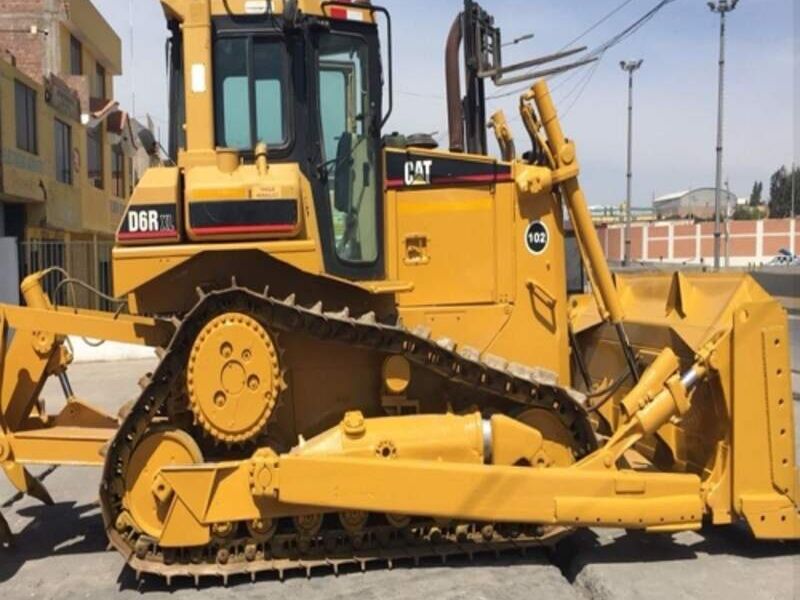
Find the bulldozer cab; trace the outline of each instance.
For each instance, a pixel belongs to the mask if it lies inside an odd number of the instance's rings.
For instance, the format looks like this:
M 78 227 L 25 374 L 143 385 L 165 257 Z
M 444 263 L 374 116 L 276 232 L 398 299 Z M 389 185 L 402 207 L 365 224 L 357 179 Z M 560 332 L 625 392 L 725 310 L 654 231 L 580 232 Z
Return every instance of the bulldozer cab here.
M 235 149 L 243 162 L 253 162 L 256 144 L 265 143 L 270 164 L 297 164 L 310 185 L 326 273 L 352 279 L 376 279 L 384 276 L 382 221 L 382 168 L 380 132 L 384 116 L 379 33 L 371 8 L 362 12 L 349 11 L 333 1 L 321 5 L 322 16 L 301 18 L 288 4 L 283 13 L 271 16 L 211 15 L 215 148 Z M 187 135 L 184 90 L 186 82 L 182 27 L 172 20 L 170 48 L 171 126 L 170 153 L 176 162 L 186 149 Z

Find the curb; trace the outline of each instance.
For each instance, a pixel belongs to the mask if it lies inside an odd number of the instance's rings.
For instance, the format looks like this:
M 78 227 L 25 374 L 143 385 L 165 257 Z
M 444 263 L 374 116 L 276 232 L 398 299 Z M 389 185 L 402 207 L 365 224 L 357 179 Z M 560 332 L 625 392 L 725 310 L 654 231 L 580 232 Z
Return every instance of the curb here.
M 115 342 L 103 342 L 98 345 L 97 341 L 78 337 L 70 336 L 69 340 L 74 358 L 72 362 L 76 364 L 85 363 L 108 362 L 156 359 L 156 354 L 153 348 Z

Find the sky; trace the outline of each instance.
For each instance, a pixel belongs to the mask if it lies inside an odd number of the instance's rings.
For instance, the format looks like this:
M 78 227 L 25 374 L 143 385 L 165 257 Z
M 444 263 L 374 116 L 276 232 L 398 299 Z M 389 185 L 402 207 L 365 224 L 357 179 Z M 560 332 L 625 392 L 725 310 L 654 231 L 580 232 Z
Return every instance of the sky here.
M 627 133 L 627 75 L 618 67 L 621 60 L 644 59 L 643 67 L 635 73 L 634 96 L 633 205 L 648 206 L 654 197 L 688 188 L 714 185 L 716 151 L 717 76 L 719 43 L 719 17 L 708 9 L 705 0 L 674 0 L 636 34 L 606 52 L 599 64 L 549 81 L 568 137 L 575 139 L 582 168 L 581 180 L 591 205 L 617 205 L 624 201 Z M 800 163 L 800 0 L 742 0 L 727 20 L 723 179 L 738 196 L 748 196 L 755 180 L 765 181 L 783 164 Z M 444 45 L 451 22 L 463 5 L 462 0 L 382 0 L 393 16 L 394 32 L 395 111 L 385 131 L 437 133 L 442 146 L 447 146 L 447 134 L 444 71 Z M 505 64 L 555 52 L 620 5 L 626 6 L 579 41 L 590 49 L 608 40 L 653 7 L 657 0 L 482 0 L 482 6 L 494 15 L 506 41 L 533 32 L 533 39 L 505 48 Z M 149 113 L 166 138 L 167 90 L 164 64 L 165 24 L 158 0 L 133 0 L 133 11 L 121 0 L 93 0 L 123 40 L 124 74 L 116 81 L 116 97 L 130 111 L 135 88 L 135 115 L 142 118 Z M 517 116 L 518 96 L 490 101 L 489 112 L 502 107 L 512 124 L 519 149 L 528 139 Z M 509 90 L 488 85 L 487 95 Z

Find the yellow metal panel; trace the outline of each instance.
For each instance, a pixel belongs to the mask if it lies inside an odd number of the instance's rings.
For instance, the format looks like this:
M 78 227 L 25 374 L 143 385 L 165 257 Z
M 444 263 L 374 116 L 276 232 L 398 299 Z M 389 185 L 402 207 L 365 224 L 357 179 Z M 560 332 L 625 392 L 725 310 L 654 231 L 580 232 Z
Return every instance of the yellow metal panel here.
M 159 542 L 164 547 L 202 546 L 210 541 L 210 529 L 200 525 L 183 502 L 179 498 L 170 505 L 167 522 Z
M 117 247 L 113 250 L 114 292 L 116 296 L 124 296 L 195 257 L 203 253 L 244 252 L 250 250 L 262 252 L 307 272 L 316 273 L 321 272 L 319 251 L 315 242 L 310 240 L 277 240 L 268 242 L 242 242 L 211 244 L 185 244 L 169 246 L 131 247 L 125 248 Z
M 512 223 L 513 231 L 503 237 L 504 241 L 511 239 L 514 261 L 498 261 L 497 271 L 513 278 L 515 304 L 508 323 L 499 333 L 489 349 L 490 353 L 528 365 L 541 367 L 557 374 L 562 383 L 570 382 L 570 372 L 567 327 L 567 299 L 565 277 L 566 267 L 563 226 L 560 205 L 551 193 L 532 195 L 517 192 L 518 198 Z M 528 251 L 526 244 L 526 230 L 533 221 L 541 221 L 548 229 L 550 241 L 543 253 L 535 255 Z
M 4 372 L 0 392 L 0 407 L 6 427 L 11 431 L 17 429 L 22 420 L 27 417 L 36 401 L 43 385 L 47 367 L 52 355 L 54 340 L 54 335 L 44 333 L 36 335 L 29 330 L 17 330 L 5 356 Z M 13 317 L 7 313 L 9 320 L 8 326 L 14 328 Z
M 497 289 L 495 276 L 496 254 L 496 240 L 494 194 L 490 189 L 473 187 L 461 189 L 427 189 L 423 191 L 411 190 L 397 194 L 397 237 L 400 247 L 397 259 L 398 278 L 415 282 L 414 290 L 403 296 L 402 301 L 405 306 L 491 303 L 495 301 Z
M 76 427 L 54 427 L 31 431 L 18 432 L 9 437 L 16 462 L 23 464 L 51 464 L 81 466 L 102 466 L 104 459 L 101 453 L 102 448 L 110 441 L 116 432 L 116 428 L 95 428 L 74 426 Z
M 613 524 L 624 513 L 624 522 L 636 527 L 665 524 L 698 522 L 702 515 L 698 477 L 690 475 L 619 472 L 587 472 L 572 468 L 539 469 L 413 461 L 386 461 L 352 458 L 285 456 L 280 459 L 278 493 L 282 502 L 373 511 L 484 521 L 559 523 L 559 505 L 574 519 L 568 498 L 585 498 L 578 523 L 601 523 Z M 633 495 L 616 491 L 620 482 L 635 482 L 646 487 L 646 493 Z
M 211 0 L 211 6 L 212 14 L 223 16 L 231 13 L 239 15 L 246 14 L 245 7 L 247 0 Z M 322 9 L 323 0 L 298 0 L 297 3 L 298 8 L 303 14 L 326 16 L 330 15 L 330 6 L 325 10 Z M 263 6 L 271 6 L 272 10 L 274 14 L 281 14 L 287 1 L 283 0 L 262 0 Z M 361 14 L 361 18 L 365 21 L 372 21 L 369 10 L 358 10 L 361 8 L 355 3 L 351 9 Z M 167 2 L 170 4 L 178 4 L 174 2 Z
M 500 185 L 495 188 L 495 210 L 496 246 L 496 268 L 497 302 L 502 303 L 514 303 L 520 290 L 517 285 L 517 252 L 522 244 L 521 239 L 517 234 L 517 229 L 519 225 L 519 217 L 520 203 L 525 203 L 519 197 L 513 185 Z
M 63 307 L 51 310 L 6 306 L 5 311 L 8 325 L 17 330 L 59 335 L 72 335 L 154 347 L 167 345 L 172 333 L 171 325 L 149 318 L 124 315 L 114 316 L 110 313 L 72 309 Z
M 4 305 L 0 305 L 0 393 L 5 390 L 4 383 L 6 362 L 7 340 L 7 331 Z M 0 437 L 5 428 L 4 421 L 5 423 L 4 414 L 0 410 Z
M 795 482 L 795 464 L 794 426 L 789 347 L 787 328 L 784 324 L 762 329 L 762 344 L 766 375 L 766 406 L 769 429 L 768 434 L 770 445 L 770 458 L 773 483 L 777 490 L 790 497 L 796 497 Z
M 445 337 L 450 339 L 462 346 L 470 346 L 480 351 L 486 351 L 508 321 L 513 308 L 509 305 L 490 305 L 475 305 L 440 307 L 435 306 L 403 307 L 401 313 L 405 326 L 411 328 L 422 326 L 429 328 L 434 339 Z
M 222 172 L 217 166 L 197 167 L 188 170 L 185 177 L 186 208 L 184 217 L 186 233 L 189 239 L 193 241 L 207 240 L 213 237 L 193 229 L 191 221 L 192 204 L 203 202 L 281 201 L 291 200 L 297 203 L 297 222 L 292 230 L 275 232 L 235 233 L 213 234 L 214 241 L 233 241 L 251 239 L 281 239 L 298 237 L 305 239 L 316 238 L 317 231 L 309 231 L 305 225 L 302 204 L 314 204 L 311 194 L 304 195 L 299 166 L 295 164 L 275 164 L 270 166 L 265 174 L 260 173 L 255 165 L 242 165 L 231 173 Z
M 763 538 L 793 537 L 800 533 L 800 515 L 797 511 L 797 475 L 794 452 L 794 424 L 787 342 L 788 336 L 785 312 L 775 301 L 740 305 L 734 314 L 733 385 L 733 495 L 736 509 L 745 516 L 756 536 Z

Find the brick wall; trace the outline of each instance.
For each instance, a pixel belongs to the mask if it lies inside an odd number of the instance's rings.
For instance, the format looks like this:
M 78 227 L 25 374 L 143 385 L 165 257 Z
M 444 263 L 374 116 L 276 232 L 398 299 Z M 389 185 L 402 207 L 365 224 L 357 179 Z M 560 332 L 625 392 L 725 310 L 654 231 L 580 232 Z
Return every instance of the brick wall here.
M 30 30 L 32 26 L 37 26 L 41 32 L 50 28 L 51 21 L 47 10 L 52 1 L 42 0 L 0 0 L 0 48 L 7 49 L 15 58 L 17 67 L 24 73 L 36 81 L 41 81 L 44 74 L 47 38 L 43 33 L 31 34 Z
M 632 259 L 636 261 L 686 263 L 713 263 L 714 226 L 712 222 L 697 223 L 677 221 L 644 224 L 638 223 L 632 225 L 631 246 Z M 726 244 L 723 228 L 722 247 L 723 261 L 727 251 L 731 267 L 767 263 L 783 248 L 800 254 L 800 218 L 793 219 L 769 219 L 758 221 L 733 221 L 729 223 L 729 239 Z M 601 243 L 609 260 L 618 261 L 623 257 L 624 233 L 624 224 L 610 224 L 597 227 Z

